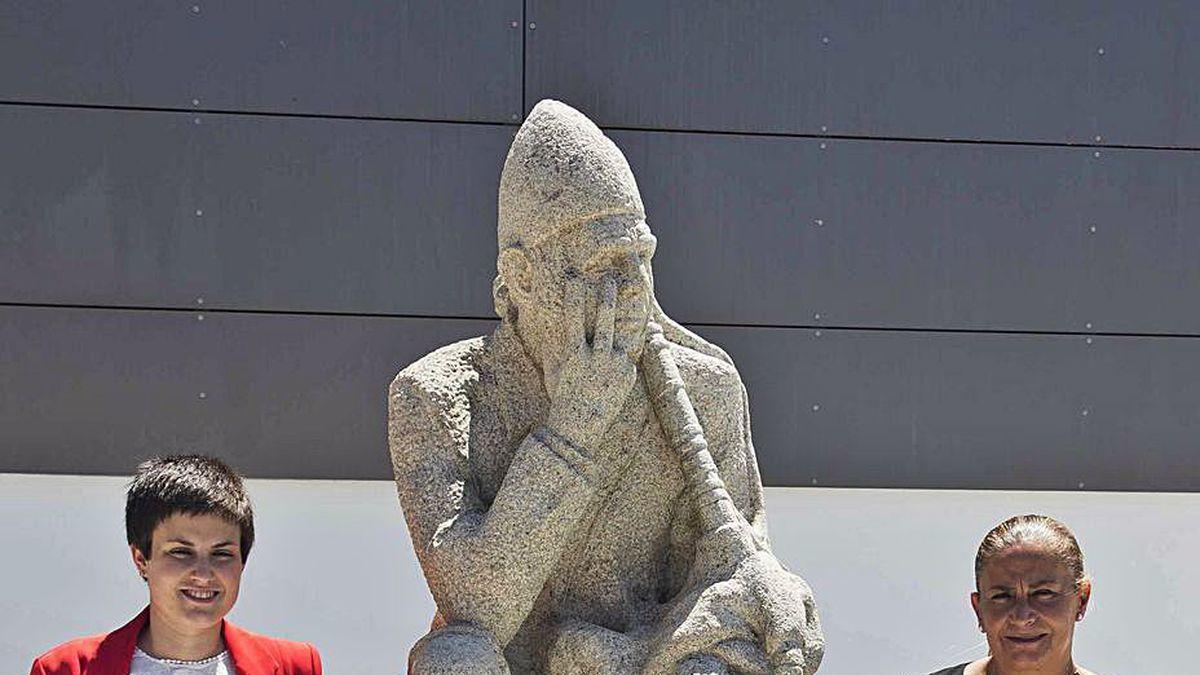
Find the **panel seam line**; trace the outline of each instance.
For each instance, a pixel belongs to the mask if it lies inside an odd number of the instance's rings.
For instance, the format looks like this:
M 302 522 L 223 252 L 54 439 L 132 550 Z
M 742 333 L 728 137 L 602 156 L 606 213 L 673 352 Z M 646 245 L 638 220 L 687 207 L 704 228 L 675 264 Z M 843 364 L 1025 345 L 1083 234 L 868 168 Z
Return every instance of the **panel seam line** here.
M 1177 339 L 1200 339 L 1200 333 L 1168 332 L 981 328 L 921 326 L 897 326 L 841 324 L 794 324 L 704 321 L 681 321 L 686 326 L 702 328 L 723 328 L 777 330 L 957 334 L 1068 337 L 1162 338 Z M 198 306 L 192 307 L 30 302 L 0 302 L 0 308 L 57 309 L 104 311 L 162 312 L 173 313 L 323 317 L 402 319 L 464 321 L 499 321 L 495 316 L 376 312 L 361 312 L 326 310 L 292 310 Z
M 796 139 L 807 140 L 931 144 L 1108 150 L 1137 150 L 1167 152 L 1200 152 L 1200 147 L 1184 146 L 1057 141 L 1015 140 L 977 138 L 900 136 L 860 134 L 839 134 L 707 129 L 701 128 L 665 128 L 642 126 L 599 124 L 604 131 L 699 135 L 703 136 Z M 203 114 L 293 119 L 366 121 L 500 127 L 517 128 L 521 120 L 511 121 L 476 120 L 323 113 L 312 113 L 205 108 L 182 108 L 155 106 L 136 106 L 9 100 L 0 100 L 0 106 L 184 114 L 198 115 Z M 522 107 L 526 102 L 524 53 L 522 59 Z M 524 25 L 522 40 L 526 39 Z

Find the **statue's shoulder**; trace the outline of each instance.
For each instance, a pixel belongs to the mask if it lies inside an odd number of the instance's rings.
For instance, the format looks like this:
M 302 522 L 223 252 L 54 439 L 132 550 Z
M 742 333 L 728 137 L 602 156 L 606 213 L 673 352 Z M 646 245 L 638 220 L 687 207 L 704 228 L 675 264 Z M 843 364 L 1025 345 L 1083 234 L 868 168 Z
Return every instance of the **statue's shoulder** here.
M 690 347 L 672 343 L 672 352 L 690 400 L 706 433 L 714 459 L 721 465 L 730 457 L 729 453 L 732 448 L 740 446 L 746 421 L 746 414 L 743 384 L 736 368 L 723 353 L 714 354 L 706 353 Z
M 479 365 L 487 351 L 490 340 L 488 336 L 481 336 L 449 344 L 429 353 L 401 370 L 393 380 L 389 388 L 389 398 L 394 402 L 401 401 L 430 404 L 436 409 L 443 409 L 462 402 L 467 390 L 479 377 Z
M 694 399 L 701 393 L 727 398 L 735 403 L 740 409 L 741 401 L 742 381 L 736 368 L 731 361 L 699 351 L 690 347 L 671 342 L 671 351 L 690 394 Z

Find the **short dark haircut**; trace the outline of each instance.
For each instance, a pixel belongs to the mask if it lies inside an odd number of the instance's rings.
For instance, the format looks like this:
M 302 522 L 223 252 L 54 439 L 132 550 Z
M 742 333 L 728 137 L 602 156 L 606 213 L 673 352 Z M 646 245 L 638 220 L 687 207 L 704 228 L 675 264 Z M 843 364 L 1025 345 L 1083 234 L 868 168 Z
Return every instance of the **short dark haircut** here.
M 221 460 L 202 455 L 179 455 L 154 458 L 140 464 L 128 487 L 125 514 L 127 541 L 149 559 L 154 529 L 166 519 L 176 514 L 197 515 L 213 514 L 239 526 L 241 555 L 243 562 L 247 561 L 254 539 L 253 511 L 241 477 Z

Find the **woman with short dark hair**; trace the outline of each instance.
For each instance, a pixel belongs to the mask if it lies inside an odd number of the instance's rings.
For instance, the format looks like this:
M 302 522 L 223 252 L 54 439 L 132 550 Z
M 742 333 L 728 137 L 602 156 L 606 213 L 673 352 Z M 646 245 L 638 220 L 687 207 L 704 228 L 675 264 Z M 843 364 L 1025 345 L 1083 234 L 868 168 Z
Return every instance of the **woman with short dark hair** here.
M 223 620 L 237 599 L 242 572 L 254 539 L 253 511 L 240 476 L 218 459 L 196 455 L 155 458 L 140 465 L 129 487 L 126 502 L 126 534 L 135 568 L 148 585 L 149 605 L 132 621 L 111 633 L 73 640 L 53 649 L 34 660 L 30 675 L 166 675 L 186 672 L 190 675 L 321 675 L 321 661 L 312 645 L 256 635 Z
M 1091 581 L 1084 571 L 1082 552 L 1074 535 L 1061 522 L 1044 515 L 1022 515 L 1012 517 L 993 528 L 981 542 L 975 560 L 975 591 L 969 596 L 981 630 L 986 636 L 990 654 L 983 659 L 939 671 L 935 675 L 1095 675 L 1076 664 L 1073 654 L 1074 625 L 1083 619 L 1090 599 Z

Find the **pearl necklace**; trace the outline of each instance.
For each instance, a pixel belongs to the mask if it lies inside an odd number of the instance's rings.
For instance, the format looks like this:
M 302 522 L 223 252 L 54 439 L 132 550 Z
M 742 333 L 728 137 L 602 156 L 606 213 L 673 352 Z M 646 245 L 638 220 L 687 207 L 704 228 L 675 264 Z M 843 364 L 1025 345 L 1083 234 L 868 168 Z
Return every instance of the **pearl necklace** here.
M 168 665 L 187 666 L 205 666 L 216 662 L 226 656 L 229 651 L 225 650 L 213 656 L 198 660 L 188 660 L 159 657 L 154 656 L 138 648 L 139 651 L 151 659 Z

